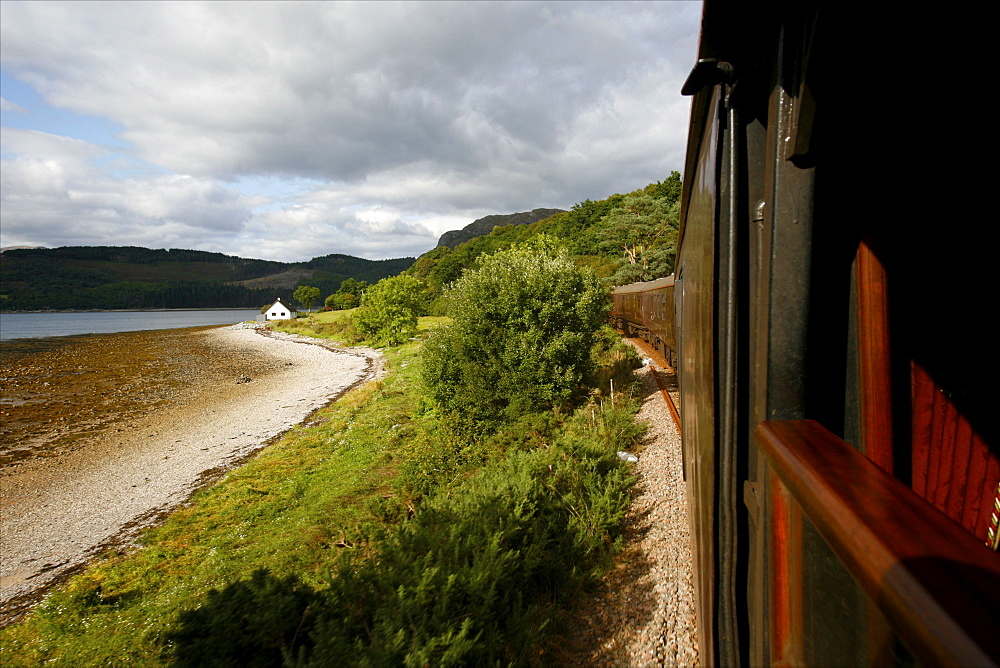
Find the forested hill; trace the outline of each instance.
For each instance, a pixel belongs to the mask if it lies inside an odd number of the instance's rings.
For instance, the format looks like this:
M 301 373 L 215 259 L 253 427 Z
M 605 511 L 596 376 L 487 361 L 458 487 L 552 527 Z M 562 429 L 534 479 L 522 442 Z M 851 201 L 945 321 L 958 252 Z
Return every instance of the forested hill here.
M 297 286 L 305 284 L 318 287 L 324 295 L 333 293 L 346 278 L 372 282 L 397 274 L 413 264 L 413 257 L 376 261 L 337 254 L 318 257 L 304 263 L 287 263 L 237 257 L 197 250 L 94 246 L 90 247 L 31 248 L 9 249 L 0 254 L 0 309 L 11 311 L 21 310 L 261 307 L 279 297 L 289 299 Z
M 598 201 L 586 200 L 573 206 L 570 211 L 559 212 L 528 224 L 507 224 L 455 246 L 441 245 L 421 256 L 407 272 L 427 285 L 427 297 L 432 314 L 444 314 L 444 301 L 440 298 L 445 286 L 454 281 L 482 255 L 491 254 L 542 233 L 560 240 L 575 258 L 578 265 L 589 267 L 610 286 L 665 277 L 673 271 L 679 218 L 679 207 L 682 187 L 681 174 L 675 171 L 666 179 L 625 194 L 615 194 Z

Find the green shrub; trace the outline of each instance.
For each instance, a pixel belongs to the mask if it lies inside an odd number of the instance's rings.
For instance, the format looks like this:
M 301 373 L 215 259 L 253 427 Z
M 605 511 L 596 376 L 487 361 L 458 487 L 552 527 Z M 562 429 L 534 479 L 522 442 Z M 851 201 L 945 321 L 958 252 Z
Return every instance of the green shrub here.
M 597 332 L 592 350 L 592 369 L 587 383 L 602 395 L 609 396 L 614 392 L 628 393 L 631 387 L 636 381 L 633 371 L 642 366 L 642 360 L 634 347 L 622 341 L 621 336 L 606 324 Z
M 399 345 L 417 333 L 417 316 L 422 315 L 425 309 L 423 304 L 425 285 L 411 276 L 400 275 L 381 280 L 365 292 L 361 300 L 361 304 L 354 314 L 354 322 L 360 333 L 374 345 Z
M 577 267 L 565 249 L 543 235 L 530 242 L 479 259 L 474 270 L 466 271 L 447 293 L 452 323 L 433 330 L 422 351 L 423 376 L 431 394 L 447 411 L 475 423 L 494 423 L 530 412 L 568 405 L 580 389 L 593 364 L 590 351 L 595 333 L 607 315 L 609 304 L 608 292 L 590 272 Z
M 326 298 L 325 302 L 325 306 L 336 310 L 344 310 L 353 308 L 357 306 L 357 299 L 354 294 L 346 293 L 334 293 Z
M 617 459 L 615 450 L 639 432 L 610 431 L 596 437 L 568 433 L 553 446 L 518 452 L 488 466 L 460 486 L 426 499 L 417 514 L 383 545 L 377 557 L 355 567 L 345 566 L 333 580 L 324 614 L 313 630 L 314 649 L 306 663 L 326 666 L 353 657 L 351 662 L 362 665 L 484 665 L 525 663 L 552 617 L 554 606 L 591 579 L 616 549 L 633 479 Z

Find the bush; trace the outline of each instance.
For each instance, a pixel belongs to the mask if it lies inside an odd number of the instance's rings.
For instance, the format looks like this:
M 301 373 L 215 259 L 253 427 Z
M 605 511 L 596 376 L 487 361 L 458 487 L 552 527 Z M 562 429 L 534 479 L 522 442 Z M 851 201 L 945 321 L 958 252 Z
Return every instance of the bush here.
M 609 397 L 613 391 L 627 393 L 636 380 L 633 370 L 642 367 L 642 360 L 634 347 L 622 341 L 621 336 L 609 326 L 604 325 L 597 333 L 592 351 L 594 366 L 593 371 L 588 381 L 588 385 L 594 388 L 598 394 Z
M 476 424 L 495 422 L 531 412 L 569 404 L 592 368 L 591 344 L 609 309 L 608 291 L 591 272 L 577 267 L 565 249 L 542 235 L 533 241 L 481 258 L 474 269 L 466 272 L 450 289 L 447 296 L 452 323 L 433 330 L 422 351 L 423 376 L 431 394 L 445 410 Z
M 417 316 L 423 314 L 424 308 L 423 304 L 425 285 L 417 279 L 404 275 L 394 277 L 383 279 L 366 291 L 362 298 L 360 306 L 354 314 L 354 322 L 360 333 L 374 345 L 399 345 L 417 333 Z

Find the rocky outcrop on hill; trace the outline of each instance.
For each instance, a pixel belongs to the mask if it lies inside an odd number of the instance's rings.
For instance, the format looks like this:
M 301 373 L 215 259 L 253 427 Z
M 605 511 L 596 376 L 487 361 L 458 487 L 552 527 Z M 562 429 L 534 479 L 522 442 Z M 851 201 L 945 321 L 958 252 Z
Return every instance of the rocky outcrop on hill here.
M 539 208 L 528 212 L 513 213 L 504 215 L 500 214 L 487 216 L 476 220 L 462 229 L 445 232 L 438 241 L 438 246 L 447 246 L 453 249 L 459 245 L 476 237 L 491 233 L 494 227 L 516 224 L 528 224 L 565 211 L 560 209 L 553 209 Z

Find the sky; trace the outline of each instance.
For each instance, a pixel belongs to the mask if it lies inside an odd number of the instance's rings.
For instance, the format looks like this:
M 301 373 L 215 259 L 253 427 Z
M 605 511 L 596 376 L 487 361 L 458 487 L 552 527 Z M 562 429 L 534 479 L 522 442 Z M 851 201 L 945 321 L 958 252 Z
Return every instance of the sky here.
M 128 245 L 202 250 L 291 263 L 337 252 L 372 259 L 415 256 L 434 248 L 440 235 L 486 215 L 555 208 L 632 191 L 682 170 L 690 103 L 679 91 L 696 58 L 701 2 L 17 2 L 2 0 L 0 16 L 0 246 Z

